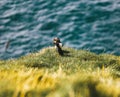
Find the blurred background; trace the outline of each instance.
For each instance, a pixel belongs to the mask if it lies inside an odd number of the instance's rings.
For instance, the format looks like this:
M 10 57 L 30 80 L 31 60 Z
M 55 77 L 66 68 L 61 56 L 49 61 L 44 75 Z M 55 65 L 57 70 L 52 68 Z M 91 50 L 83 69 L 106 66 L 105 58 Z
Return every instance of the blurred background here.
M 88 50 L 94 52 L 98 54 L 103 53 L 107 53 L 111 54 L 120 55 L 120 0 L 0 0 L 0 59 L 4 59 L 17 58 L 24 55 L 28 54 L 32 52 L 36 52 L 45 47 L 52 46 L 53 46 L 52 41 L 53 37 L 59 37 L 65 46 L 72 47 L 76 49 L 81 49 Z

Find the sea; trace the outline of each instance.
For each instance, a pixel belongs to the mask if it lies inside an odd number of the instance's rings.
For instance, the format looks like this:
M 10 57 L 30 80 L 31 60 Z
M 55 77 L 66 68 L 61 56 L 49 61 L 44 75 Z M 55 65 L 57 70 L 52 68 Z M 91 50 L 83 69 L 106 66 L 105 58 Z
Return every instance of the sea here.
M 64 47 L 71 47 L 76 49 L 87 50 L 93 52 L 97 54 L 103 54 L 101 53 L 111 54 L 119 56 L 120 54 L 120 0 L 0 0 L 0 60 L 4 60 L 14 58 L 18 58 L 27 54 L 37 52 L 45 47 L 54 46 L 53 42 L 52 42 L 54 37 L 59 37 Z

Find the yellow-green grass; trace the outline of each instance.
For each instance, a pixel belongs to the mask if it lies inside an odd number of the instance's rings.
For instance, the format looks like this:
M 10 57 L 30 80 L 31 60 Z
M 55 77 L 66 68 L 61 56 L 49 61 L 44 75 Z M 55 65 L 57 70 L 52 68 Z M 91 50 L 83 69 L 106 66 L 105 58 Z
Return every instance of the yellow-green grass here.
M 120 97 L 120 57 L 108 54 L 102 54 L 98 55 L 94 53 L 88 51 L 82 50 L 77 50 L 70 48 L 63 48 L 64 52 L 64 56 L 60 56 L 53 47 L 47 47 L 49 48 L 45 48 L 40 51 L 36 53 L 32 53 L 28 55 L 21 57 L 17 59 L 3 60 L 0 61 L 0 97 Z

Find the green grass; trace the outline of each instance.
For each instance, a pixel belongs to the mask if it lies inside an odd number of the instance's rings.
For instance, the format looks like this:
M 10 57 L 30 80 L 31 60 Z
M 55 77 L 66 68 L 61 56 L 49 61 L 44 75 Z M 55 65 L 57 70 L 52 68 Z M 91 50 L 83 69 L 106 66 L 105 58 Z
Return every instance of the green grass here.
M 21 57 L 17 59 L 3 60 L 0 61 L 0 97 L 120 97 L 120 57 L 108 54 L 102 54 L 98 55 L 94 53 L 88 51 L 82 50 L 76 50 L 72 48 L 63 48 L 65 55 L 61 56 L 57 53 L 55 49 L 51 47 L 48 47 L 36 53 L 32 53 L 28 55 Z

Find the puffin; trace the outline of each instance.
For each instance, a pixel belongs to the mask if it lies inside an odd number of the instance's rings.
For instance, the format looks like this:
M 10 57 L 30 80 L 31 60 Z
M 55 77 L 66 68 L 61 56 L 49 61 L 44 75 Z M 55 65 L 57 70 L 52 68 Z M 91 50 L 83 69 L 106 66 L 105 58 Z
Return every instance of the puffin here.
M 53 40 L 53 44 L 54 44 L 57 51 L 59 55 L 63 56 L 63 52 L 62 47 L 63 46 L 59 38 L 57 37 L 56 36 Z

